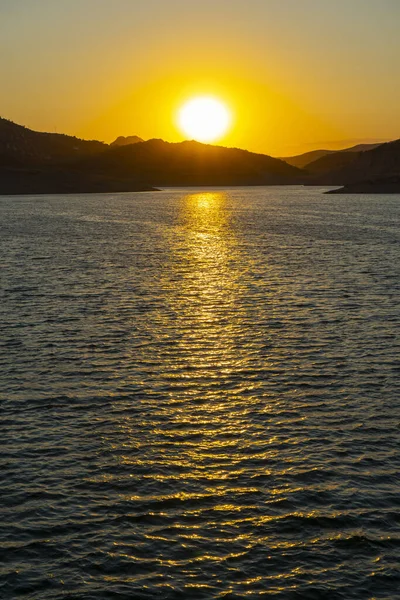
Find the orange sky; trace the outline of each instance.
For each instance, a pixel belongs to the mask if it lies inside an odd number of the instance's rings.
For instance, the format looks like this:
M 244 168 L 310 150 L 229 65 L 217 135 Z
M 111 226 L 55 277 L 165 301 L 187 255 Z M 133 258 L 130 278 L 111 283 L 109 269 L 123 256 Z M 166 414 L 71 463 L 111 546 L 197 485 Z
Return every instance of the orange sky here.
M 400 19 L 400 3 L 396 0 L 203 0 L 112 0 L 3 0 L 0 4 L 0 115 L 38 130 L 56 131 L 110 142 L 119 135 L 138 135 L 146 139 L 156 137 L 178 142 L 184 137 L 176 125 L 176 113 L 182 103 L 195 95 L 219 96 L 232 110 L 234 117 L 232 129 L 219 143 L 279 156 L 311 150 L 318 147 L 344 147 L 360 141 L 400 138 L 400 37 L 397 30 Z

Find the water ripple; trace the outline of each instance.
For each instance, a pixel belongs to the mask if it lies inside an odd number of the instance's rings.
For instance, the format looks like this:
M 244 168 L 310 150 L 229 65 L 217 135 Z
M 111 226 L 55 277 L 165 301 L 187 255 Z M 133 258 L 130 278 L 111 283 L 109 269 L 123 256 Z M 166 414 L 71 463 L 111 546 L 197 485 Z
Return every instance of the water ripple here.
M 0 198 L 2 279 L 0 366 L 3 436 L 1 461 L 2 495 L 0 594 L 5 598 L 100 600 L 113 598 L 214 599 L 272 598 L 297 599 L 395 599 L 400 588 L 399 409 L 399 291 L 400 208 L 398 196 L 324 196 L 318 188 L 241 188 L 233 190 L 174 190 L 149 194 Z

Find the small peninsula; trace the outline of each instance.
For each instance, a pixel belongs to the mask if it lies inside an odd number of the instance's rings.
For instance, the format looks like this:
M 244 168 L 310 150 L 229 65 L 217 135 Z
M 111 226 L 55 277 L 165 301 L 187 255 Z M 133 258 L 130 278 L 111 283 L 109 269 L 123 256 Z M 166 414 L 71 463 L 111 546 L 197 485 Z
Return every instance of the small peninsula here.
M 349 184 L 337 189 L 327 191 L 326 194 L 400 194 L 400 177 L 390 177 L 392 178 L 387 178 L 369 181 L 365 181 Z

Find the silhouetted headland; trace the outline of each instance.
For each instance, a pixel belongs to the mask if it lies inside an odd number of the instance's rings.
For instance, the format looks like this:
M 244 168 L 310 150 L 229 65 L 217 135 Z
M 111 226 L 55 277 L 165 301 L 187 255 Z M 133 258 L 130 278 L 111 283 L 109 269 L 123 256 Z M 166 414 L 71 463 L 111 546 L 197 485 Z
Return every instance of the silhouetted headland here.
M 155 191 L 156 188 L 138 182 L 134 179 L 102 176 L 100 173 L 80 172 L 76 170 L 69 170 L 56 167 L 28 168 L 6 168 L 0 167 L 0 195 L 51 194 L 107 193 L 142 191 Z
M 329 194 L 400 194 L 400 177 L 393 177 L 391 178 L 381 179 L 373 181 L 366 181 L 345 185 L 344 187 L 326 192 Z

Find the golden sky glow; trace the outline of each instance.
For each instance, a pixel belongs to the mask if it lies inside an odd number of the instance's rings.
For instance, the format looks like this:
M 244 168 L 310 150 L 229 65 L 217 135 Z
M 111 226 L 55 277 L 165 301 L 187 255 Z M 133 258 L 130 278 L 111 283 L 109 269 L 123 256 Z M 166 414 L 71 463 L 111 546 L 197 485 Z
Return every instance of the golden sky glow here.
M 209 96 L 222 99 L 234 116 L 232 125 L 217 143 L 280 156 L 325 147 L 344 147 L 352 143 L 400 138 L 400 80 L 398 76 L 400 49 L 398 30 L 400 4 L 399 0 L 302 0 L 203 0 L 197 3 L 186 0 L 148 0 L 144 2 L 128 0 L 34 0 L 3 0 L 0 4 L 0 76 L 1 80 L 0 115 L 37 130 L 56 131 L 110 142 L 119 135 L 138 135 L 145 139 L 156 137 L 175 142 L 187 138 L 176 122 L 177 110 L 190 98 Z

